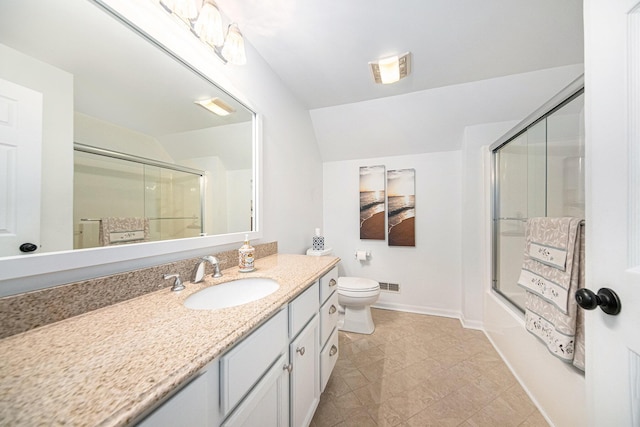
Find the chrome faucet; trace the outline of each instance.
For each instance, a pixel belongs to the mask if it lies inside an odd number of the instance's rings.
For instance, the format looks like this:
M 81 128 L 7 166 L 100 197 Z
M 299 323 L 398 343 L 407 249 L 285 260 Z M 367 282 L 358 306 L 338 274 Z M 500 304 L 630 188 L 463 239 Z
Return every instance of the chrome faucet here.
M 177 292 L 185 289 L 185 287 L 180 278 L 179 274 L 164 274 L 163 278 L 166 279 L 175 278 L 175 279 L 174 283 L 171 289 L 171 291 Z
M 197 283 L 203 280 L 205 273 L 205 263 L 208 262 L 214 266 L 214 272 L 212 277 L 217 278 L 221 277 L 223 275 L 220 271 L 219 261 L 216 257 L 212 256 L 204 256 L 200 258 L 200 259 L 194 270 L 194 276 L 193 283 Z

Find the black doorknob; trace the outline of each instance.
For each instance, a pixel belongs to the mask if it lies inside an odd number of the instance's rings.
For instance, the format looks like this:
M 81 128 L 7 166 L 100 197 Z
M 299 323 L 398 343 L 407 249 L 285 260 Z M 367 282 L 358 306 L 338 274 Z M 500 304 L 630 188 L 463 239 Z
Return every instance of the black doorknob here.
M 38 248 L 38 246 L 32 243 L 24 243 L 19 246 L 19 250 L 22 252 L 28 253 L 29 252 L 33 252 L 37 250 Z
M 599 306 L 606 313 L 612 315 L 616 315 L 620 313 L 621 309 L 621 302 L 617 294 L 612 290 L 608 288 L 601 288 L 596 295 L 592 290 L 582 288 L 575 292 L 575 298 L 579 306 L 587 310 L 592 310 Z

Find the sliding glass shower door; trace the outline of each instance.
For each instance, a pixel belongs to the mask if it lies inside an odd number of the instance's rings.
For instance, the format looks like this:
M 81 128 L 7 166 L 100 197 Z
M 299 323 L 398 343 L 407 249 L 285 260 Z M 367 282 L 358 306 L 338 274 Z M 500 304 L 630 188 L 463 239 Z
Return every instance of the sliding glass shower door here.
M 584 90 L 579 89 L 534 119 L 511 137 L 493 147 L 493 174 L 494 180 L 493 199 L 493 289 L 504 297 L 520 310 L 524 311 L 524 291 L 517 283 L 524 256 L 525 236 L 525 225 L 527 218 L 546 216 L 553 217 L 570 216 L 584 218 Z

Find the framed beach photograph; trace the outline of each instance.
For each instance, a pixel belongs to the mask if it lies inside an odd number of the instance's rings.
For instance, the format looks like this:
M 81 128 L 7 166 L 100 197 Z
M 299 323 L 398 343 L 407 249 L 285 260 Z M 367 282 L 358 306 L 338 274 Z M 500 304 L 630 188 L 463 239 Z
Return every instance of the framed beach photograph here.
M 385 240 L 385 166 L 366 166 L 360 168 L 360 239 L 364 239 Z
M 388 246 L 415 246 L 415 169 L 402 169 L 387 171 L 388 225 Z

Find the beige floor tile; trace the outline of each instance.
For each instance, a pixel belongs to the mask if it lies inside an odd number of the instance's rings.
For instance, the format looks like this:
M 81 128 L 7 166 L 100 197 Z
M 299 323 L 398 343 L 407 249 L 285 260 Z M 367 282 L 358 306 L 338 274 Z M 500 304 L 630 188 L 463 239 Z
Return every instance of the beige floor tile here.
M 345 394 L 351 391 L 351 389 L 342 376 L 336 375 L 331 375 L 328 381 L 325 389 L 323 395 L 329 398 L 335 398 Z
M 550 426 L 538 410 L 535 410 L 519 427 L 548 427 Z
M 481 331 L 464 329 L 457 319 L 373 309 L 372 314 L 377 327 L 372 335 L 339 332 L 340 353 L 339 358 L 312 422 L 312 427 L 347 426 L 430 426 L 495 427 L 500 426 L 549 427 L 545 421 Z
M 378 426 L 390 427 L 399 425 L 402 423 L 402 419 L 400 415 L 392 408 L 388 406 L 378 405 L 372 405 L 366 407 L 371 417 Z
M 357 369 L 344 373 L 342 376 L 344 382 L 348 385 L 351 390 L 355 390 L 362 387 L 370 383 L 365 376 Z

